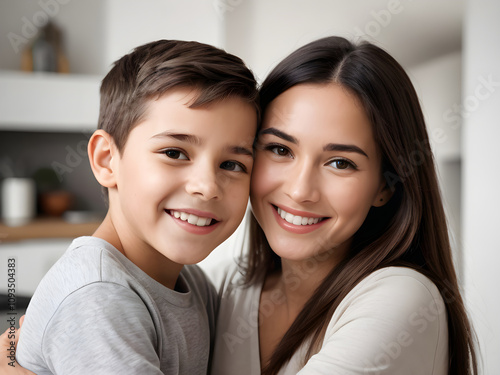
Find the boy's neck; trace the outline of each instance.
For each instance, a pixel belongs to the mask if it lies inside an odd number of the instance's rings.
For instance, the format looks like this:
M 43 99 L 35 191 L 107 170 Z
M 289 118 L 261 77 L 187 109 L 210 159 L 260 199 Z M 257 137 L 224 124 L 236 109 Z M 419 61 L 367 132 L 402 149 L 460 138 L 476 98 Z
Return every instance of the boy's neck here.
M 108 212 L 102 223 L 93 234 L 92 236 L 102 239 L 109 243 L 122 253 L 134 264 L 156 281 L 170 289 L 174 290 L 183 265 L 173 262 L 154 249 L 149 248 L 145 249 L 137 249 L 134 244 L 127 244 L 127 242 L 119 232 L 113 223 L 111 216 Z

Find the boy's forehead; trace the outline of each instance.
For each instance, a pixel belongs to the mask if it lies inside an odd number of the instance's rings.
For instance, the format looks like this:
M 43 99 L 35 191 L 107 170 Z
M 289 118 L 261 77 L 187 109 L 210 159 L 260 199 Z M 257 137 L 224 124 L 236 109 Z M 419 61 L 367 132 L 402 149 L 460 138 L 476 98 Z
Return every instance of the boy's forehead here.
M 170 90 L 159 96 L 151 98 L 147 101 L 143 116 L 131 132 L 141 136 L 153 140 L 169 138 L 193 144 L 200 145 L 204 139 L 210 139 L 211 131 L 221 127 L 224 132 L 220 136 L 232 137 L 228 140 L 236 141 L 245 146 L 253 144 L 253 140 L 257 129 L 257 115 L 255 107 L 241 98 L 236 96 L 198 106 L 192 107 L 192 104 L 200 93 L 194 88 L 183 87 Z
M 150 97 L 146 99 L 145 104 L 145 113 L 147 113 L 151 106 L 167 97 L 171 100 L 177 102 L 177 104 L 189 108 L 196 100 L 200 96 L 200 91 L 194 87 L 185 86 L 181 86 L 172 88 L 166 91 Z
M 210 110 L 212 107 L 220 105 L 232 106 L 236 102 L 244 103 L 249 108 L 257 115 L 258 111 L 256 104 L 250 102 L 245 98 L 239 95 L 231 95 L 213 99 L 213 100 L 202 103 L 196 103 L 202 94 L 202 92 L 199 88 L 192 86 L 178 86 L 170 89 L 160 94 L 148 98 L 145 102 L 144 117 L 150 112 L 151 107 L 157 102 L 167 97 L 176 102 L 177 105 L 192 109 L 201 109 Z

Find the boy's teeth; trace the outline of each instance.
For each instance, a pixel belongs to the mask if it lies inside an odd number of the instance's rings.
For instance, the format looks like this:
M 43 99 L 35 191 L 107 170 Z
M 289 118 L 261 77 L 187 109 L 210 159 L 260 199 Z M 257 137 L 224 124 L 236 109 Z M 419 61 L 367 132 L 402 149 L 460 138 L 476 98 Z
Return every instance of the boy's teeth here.
M 286 221 L 295 225 L 310 225 L 318 223 L 321 219 L 322 218 L 317 218 L 307 217 L 297 216 L 287 212 L 278 207 L 277 210 L 279 215 Z
M 189 223 L 193 225 L 200 226 L 207 226 L 211 224 L 212 220 L 211 218 L 200 217 L 196 215 L 192 214 L 189 214 L 185 212 L 173 211 L 171 211 L 173 216 L 176 218 L 180 219 Z

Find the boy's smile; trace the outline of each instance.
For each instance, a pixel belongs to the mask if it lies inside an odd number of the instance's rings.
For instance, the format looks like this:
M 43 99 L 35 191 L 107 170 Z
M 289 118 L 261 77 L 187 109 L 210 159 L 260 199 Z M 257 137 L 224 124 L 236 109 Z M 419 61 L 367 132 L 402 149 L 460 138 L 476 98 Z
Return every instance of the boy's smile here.
M 167 213 L 174 217 L 190 224 L 195 225 L 201 227 L 214 225 L 219 221 L 212 217 L 211 213 L 204 213 L 202 212 L 190 213 L 194 210 L 184 210 L 186 211 L 178 210 L 166 210 Z
M 173 217 L 175 222 L 183 228 L 188 231 L 195 234 L 207 234 L 214 230 L 220 222 L 220 220 L 217 220 L 214 215 L 208 212 L 204 212 L 196 210 L 190 209 L 185 209 L 181 210 L 165 210 L 166 213 Z
M 201 261 L 216 247 L 231 235 L 240 223 L 244 215 L 248 201 L 250 178 L 253 165 L 253 152 L 252 148 L 257 122 L 254 108 L 239 98 L 230 98 L 198 108 L 188 108 L 196 97 L 197 91 L 189 89 L 176 89 L 149 103 L 144 120 L 131 131 L 121 154 L 115 149 L 110 161 L 115 177 L 116 185 L 109 189 L 111 219 L 119 240 L 118 248 L 129 258 L 151 276 L 164 273 L 170 263 L 191 264 Z

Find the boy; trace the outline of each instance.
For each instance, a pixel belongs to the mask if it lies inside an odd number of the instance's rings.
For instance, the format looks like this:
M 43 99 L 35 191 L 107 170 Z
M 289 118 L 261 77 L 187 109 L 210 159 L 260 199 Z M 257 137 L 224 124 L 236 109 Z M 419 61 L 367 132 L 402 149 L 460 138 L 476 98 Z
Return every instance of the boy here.
M 162 40 L 141 46 L 117 61 L 102 83 L 99 128 L 88 141 L 89 160 L 96 179 L 108 191 L 109 207 L 107 215 L 92 237 L 78 237 L 38 286 L 28 309 L 17 350 L 17 359 L 20 365 L 38 374 L 206 374 L 214 328 L 216 297 L 214 290 L 196 266 L 183 266 L 201 261 L 236 229 L 246 210 L 253 159 L 252 146 L 257 124 L 257 92 L 254 77 L 240 59 L 213 47 L 198 43 Z

